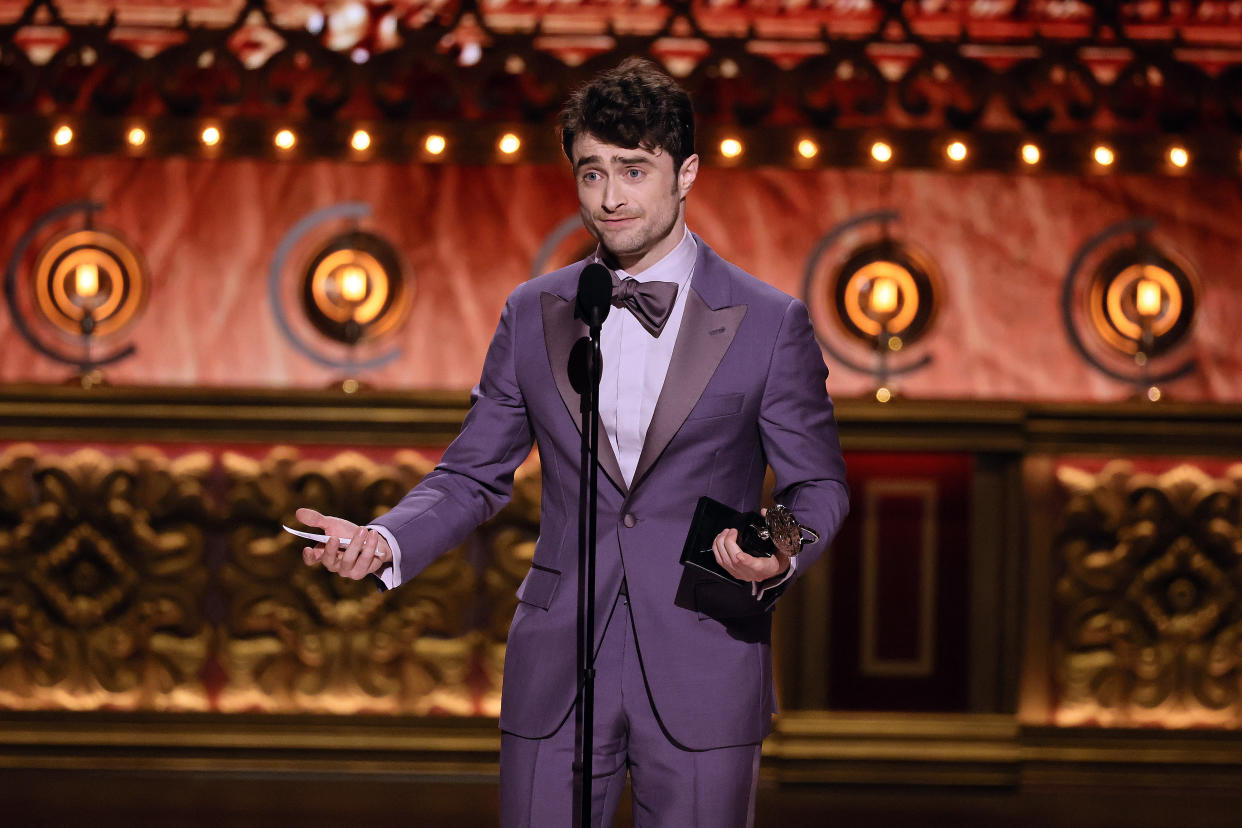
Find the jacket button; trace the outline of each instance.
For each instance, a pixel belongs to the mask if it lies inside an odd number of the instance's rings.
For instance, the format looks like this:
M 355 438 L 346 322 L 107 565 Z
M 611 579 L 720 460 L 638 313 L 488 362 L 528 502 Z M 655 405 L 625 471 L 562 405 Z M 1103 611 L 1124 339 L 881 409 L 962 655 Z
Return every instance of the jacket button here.
M 626 513 L 623 518 L 623 522 L 624 526 L 628 528 L 632 528 L 636 525 L 637 521 L 636 517 L 630 513 Z

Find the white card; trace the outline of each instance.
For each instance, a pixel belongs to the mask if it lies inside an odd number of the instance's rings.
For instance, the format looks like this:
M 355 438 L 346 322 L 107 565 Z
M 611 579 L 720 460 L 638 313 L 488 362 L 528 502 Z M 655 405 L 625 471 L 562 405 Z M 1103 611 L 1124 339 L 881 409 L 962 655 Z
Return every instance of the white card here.
M 294 529 L 283 524 L 282 527 L 285 531 L 301 538 L 326 545 L 334 539 L 327 535 L 312 533 Z M 336 538 L 336 542 L 339 548 L 343 549 L 349 546 L 350 539 L 345 538 Z M 382 551 L 377 547 L 374 553 L 377 558 L 382 556 Z
M 294 529 L 282 524 L 282 528 L 287 532 L 296 536 L 318 543 L 326 545 L 333 539 L 326 535 L 313 533 Z M 336 539 L 339 546 L 343 548 L 348 545 L 348 540 L 343 538 Z

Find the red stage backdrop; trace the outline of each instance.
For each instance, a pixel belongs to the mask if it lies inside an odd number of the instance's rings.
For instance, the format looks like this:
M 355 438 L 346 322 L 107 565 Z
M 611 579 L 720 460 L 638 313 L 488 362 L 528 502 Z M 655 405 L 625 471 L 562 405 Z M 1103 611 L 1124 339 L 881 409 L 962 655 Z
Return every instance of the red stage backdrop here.
M 458 166 L 119 158 L 60 159 L 27 157 L 0 161 L 0 251 L 7 261 L 21 236 L 47 209 L 89 196 L 106 204 L 98 223 L 116 228 L 145 253 L 154 285 L 146 312 L 127 336 L 138 354 L 106 372 L 113 384 L 320 387 L 342 376 L 305 358 L 280 335 L 267 300 L 268 273 L 276 245 L 298 220 L 313 210 L 343 201 L 365 201 L 375 212 L 363 225 L 389 238 L 408 260 L 417 288 L 408 322 L 392 341 L 404 351 L 401 358 L 362 379 L 387 389 L 465 389 L 473 384 L 507 292 L 527 277 L 547 236 L 577 210 L 570 177 L 564 165 Z M 935 358 L 926 369 L 899 379 L 898 390 L 914 397 L 1108 401 L 1127 397 L 1133 390 L 1090 369 L 1069 345 L 1060 322 L 1060 285 L 1075 253 L 1091 236 L 1119 221 L 1142 215 L 1157 221 L 1157 236 L 1197 268 L 1203 285 L 1202 304 L 1189 349 L 1199 369 L 1166 389 L 1181 400 L 1242 401 L 1242 352 L 1235 340 L 1242 323 L 1242 277 L 1236 251 L 1242 247 L 1242 194 L 1236 180 L 1129 176 L 1018 176 L 978 173 L 703 169 L 689 204 L 689 225 L 722 255 L 788 292 L 801 296 L 804 271 L 819 239 L 840 222 L 866 211 L 889 208 L 901 211 L 900 234 L 932 255 L 944 276 L 944 302 L 926 348 Z M 0 312 L 0 383 L 60 382 L 72 372 L 39 356 L 18 335 L 6 310 Z M 874 380 L 838 366 L 830 382 L 838 396 L 868 394 Z M 564 264 L 585 238 L 562 243 L 551 265 Z M 822 324 L 831 324 L 825 305 L 815 312 Z

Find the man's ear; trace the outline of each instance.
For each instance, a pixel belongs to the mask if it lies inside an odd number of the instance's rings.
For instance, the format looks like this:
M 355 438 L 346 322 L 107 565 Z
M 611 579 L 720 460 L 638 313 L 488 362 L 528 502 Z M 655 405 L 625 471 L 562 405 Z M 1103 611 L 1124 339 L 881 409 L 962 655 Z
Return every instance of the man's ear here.
M 699 168 L 699 155 L 693 154 L 684 160 L 679 171 L 677 183 L 680 194 L 683 198 L 689 193 L 696 179 Z

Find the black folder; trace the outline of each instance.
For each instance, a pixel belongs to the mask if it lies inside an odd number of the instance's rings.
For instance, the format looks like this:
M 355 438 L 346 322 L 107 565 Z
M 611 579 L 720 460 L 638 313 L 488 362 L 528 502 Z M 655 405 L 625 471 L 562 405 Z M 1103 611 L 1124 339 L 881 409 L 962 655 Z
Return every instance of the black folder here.
M 772 541 L 759 538 L 756 527 L 765 527 L 764 517 L 759 512 L 740 512 L 711 498 L 704 496 L 699 499 L 680 560 L 682 565 L 695 567 L 727 582 L 750 589 L 752 583 L 734 578 L 717 563 L 712 548 L 712 544 L 716 536 L 725 529 L 733 528 L 739 531 L 738 544 L 743 551 L 757 557 L 770 557 L 776 551 Z

